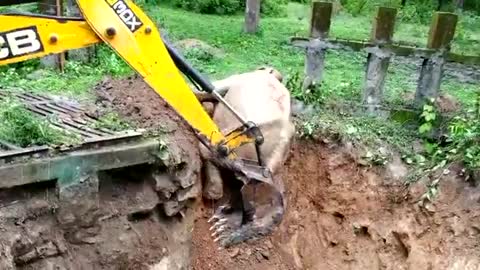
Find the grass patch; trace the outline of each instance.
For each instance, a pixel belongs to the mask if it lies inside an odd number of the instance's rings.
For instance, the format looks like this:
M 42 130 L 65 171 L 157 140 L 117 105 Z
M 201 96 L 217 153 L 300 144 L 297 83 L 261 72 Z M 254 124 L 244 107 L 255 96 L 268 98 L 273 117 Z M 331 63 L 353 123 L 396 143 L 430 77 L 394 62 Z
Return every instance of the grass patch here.
M 133 126 L 122 119 L 121 118 L 118 113 L 114 112 L 109 112 L 99 118 L 98 121 L 93 124 L 92 127 L 98 129 L 106 129 L 114 131 L 122 131 L 131 128 Z
M 23 147 L 41 145 L 75 144 L 79 141 L 76 137 L 53 128 L 48 120 L 43 119 L 30 112 L 24 105 L 14 98 L 9 97 L 0 101 L 0 139 L 7 142 Z M 50 121 L 55 121 L 54 119 L 50 119 Z

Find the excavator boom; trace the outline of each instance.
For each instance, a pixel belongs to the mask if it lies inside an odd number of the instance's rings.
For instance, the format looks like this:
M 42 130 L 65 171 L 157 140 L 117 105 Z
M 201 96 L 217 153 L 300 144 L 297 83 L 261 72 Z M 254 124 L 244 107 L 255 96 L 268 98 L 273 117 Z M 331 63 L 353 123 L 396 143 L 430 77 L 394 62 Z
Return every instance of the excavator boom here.
M 78 4 L 85 19 L 58 18 L 27 15 L 0 15 L 0 65 L 23 61 L 65 51 L 89 46 L 96 43 L 105 42 L 119 55 L 170 105 L 198 132 L 206 137 L 212 145 L 216 145 L 225 139 L 216 125 L 199 102 L 182 76 L 169 54 L 154 23 L 134 4 L 123 0 L 113 1 L 78 0 Z
M 194 69 L 167 43 L 163 41 L 157 27 L 139 7 L 129 0 L 76 0 L 84 18 L 72 18 L 27 14 L 0 14 L 0 65 L 10 64 L 66 51 L 90 46 L 99 43 L 106 43 L 147 82 L 156 93 L 164 100 L 193 128 L 201 142 L 212 152 L 212 161 L 218 166 L 234 172 L 238 180 L 242 181 L 244 186 L 264 183 L 275 188 L 269 170 L 262 165 L 259 145 L 263 142 L 263 136 L 254 123 L 249 122 L 240 115 L 216 93 L 212 85 Z M 244 125 L 228 134 L 222 134 L 216 124 L 206 111 L 186 82 L 182 73 L 206 91 L 210 92 L 238 118 Z M 258 166 L 237 157 L 234 150 L 246 143 L 255 143 L 258 154 Z M 251 228 L 262 231 L 262 228 L 255 225 L 245 225 L 240 232 L 254 234 Z M 30 2 L 35 0 L 0 0 L 0 5 L 17 3 Z M 238 239 L 237 235 L 231 239 Z

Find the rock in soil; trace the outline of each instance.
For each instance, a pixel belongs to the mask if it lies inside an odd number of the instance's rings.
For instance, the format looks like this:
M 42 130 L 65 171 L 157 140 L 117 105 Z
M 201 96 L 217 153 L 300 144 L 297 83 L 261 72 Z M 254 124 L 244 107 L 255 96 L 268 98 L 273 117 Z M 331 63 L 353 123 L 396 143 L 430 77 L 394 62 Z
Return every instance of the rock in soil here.
M 286 183 L 288 210 L 280 227 L 271 237 L 225 250 L 219 250 L 209 235 L 207 220 L 212 211 L 212 206 L 205 204 L 204 208 L 200 209 L 195 222 L 193 258 L 193 269 L 283 270 L 292 269 L 480 269 L 480 260 L 478 254 L 480 239 L 480 230 L 471 224 L 480 224 L 480 187 L 473 187 L 463 180 L 447 176 L 440 183 L 440 195 L 432 204 L 432 212 L 416 206 L 418 196 L 393 196 L 404 192 L 403 182 L 390 180 L 385 168 L 372 168 L 364 167 L 352 161 L 332 164 L 331 157 L 348 156 L 351 150 L 340 147 L 332 147 L 316 141 L 299 139 L 294 143 L 292 151 L 282 173 Z M 330 181 L 331 175 L 343 175 L 344 181 Z M 413 199 L 392 200 L 392 196 Z M 379 181 L 372 185 L 372 174 Z M 253 250 L 251 256 L 246 256 L 249 250 Z M 232 257 L 239 248 L 240 254 Z M 266 253 L 264 247 L 270 247 Z
M 98 96 L 97 105 L 91 114 L 99 116 L 111 110 L 115 111 L 137 127 L 155 131 L 162 130 L 165 140 L 172 146 L 166 164 L 168 168 L 153 164 L 142 165 L 95 174 L 95 185 L 88 185 L 81 180 L 72 188 L 57 187 L 56 181 L 5 190 L 0 190 L 0 269 L 10 270 L 23 269 L 101 269 L 105 270 L 134 269 L 189 269 L 191 253 L 191 241 L 194 218 L 193 206 L 183 208 L 200 194 L 199 181 L 200 163 L 196 138 L 188 127 L 164 101 L 139 78 L 132 77 L 128 79 L 105 80 L 95 88 Z M 173 205 L 179 197 L 182 201 L 174 209 L 184 215 L 170 218 L 160 211 L 165 201 Z M 169 182 L 155 183 L 167 179 L 151 173 L 155 166 L 168 176 Z

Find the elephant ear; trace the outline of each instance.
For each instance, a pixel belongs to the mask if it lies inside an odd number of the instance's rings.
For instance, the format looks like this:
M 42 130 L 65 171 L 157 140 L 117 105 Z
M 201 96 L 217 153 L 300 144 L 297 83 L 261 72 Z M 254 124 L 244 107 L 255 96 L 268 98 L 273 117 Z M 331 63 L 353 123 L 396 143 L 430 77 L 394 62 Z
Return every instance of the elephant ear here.
M 259 68 L 258 69 L 258 70 L 262 70 L 268 72 L 268 73 L 273 75 L 279 82 L 283 82 L 283 75 L 276 69 L 272 67 L 267 66 L 263 66 Z

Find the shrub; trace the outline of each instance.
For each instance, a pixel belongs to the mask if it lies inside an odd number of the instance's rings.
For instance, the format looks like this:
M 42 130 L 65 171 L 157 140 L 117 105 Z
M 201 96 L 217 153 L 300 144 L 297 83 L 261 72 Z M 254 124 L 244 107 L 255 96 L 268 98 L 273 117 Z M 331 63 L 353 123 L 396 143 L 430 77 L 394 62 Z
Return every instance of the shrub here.
M 200 13 L 211 14 L 222 14 L 220 15 L 228 14 L 232 14 L 237 12 L 242 9 L 241 1 L 237 0 L 175 0 L 174 2 L 176 6 L 180 7 L 184 9 Z
M 285 6 L 288 2 L 288 0 L 261 0 L 261 13 L 266 15 L 273 16 L 282 16 L 286 14 Z
M 173 3 L 178 7 L 191 11 L 207 14 L 212 14 L 227 15 L 244 12 L 246 0 L 173 0 Z M 288 0 L 261 0 L 261 13 L 267 15 L 283 15 L 285 12 L 284 5 L 288 3 Z

